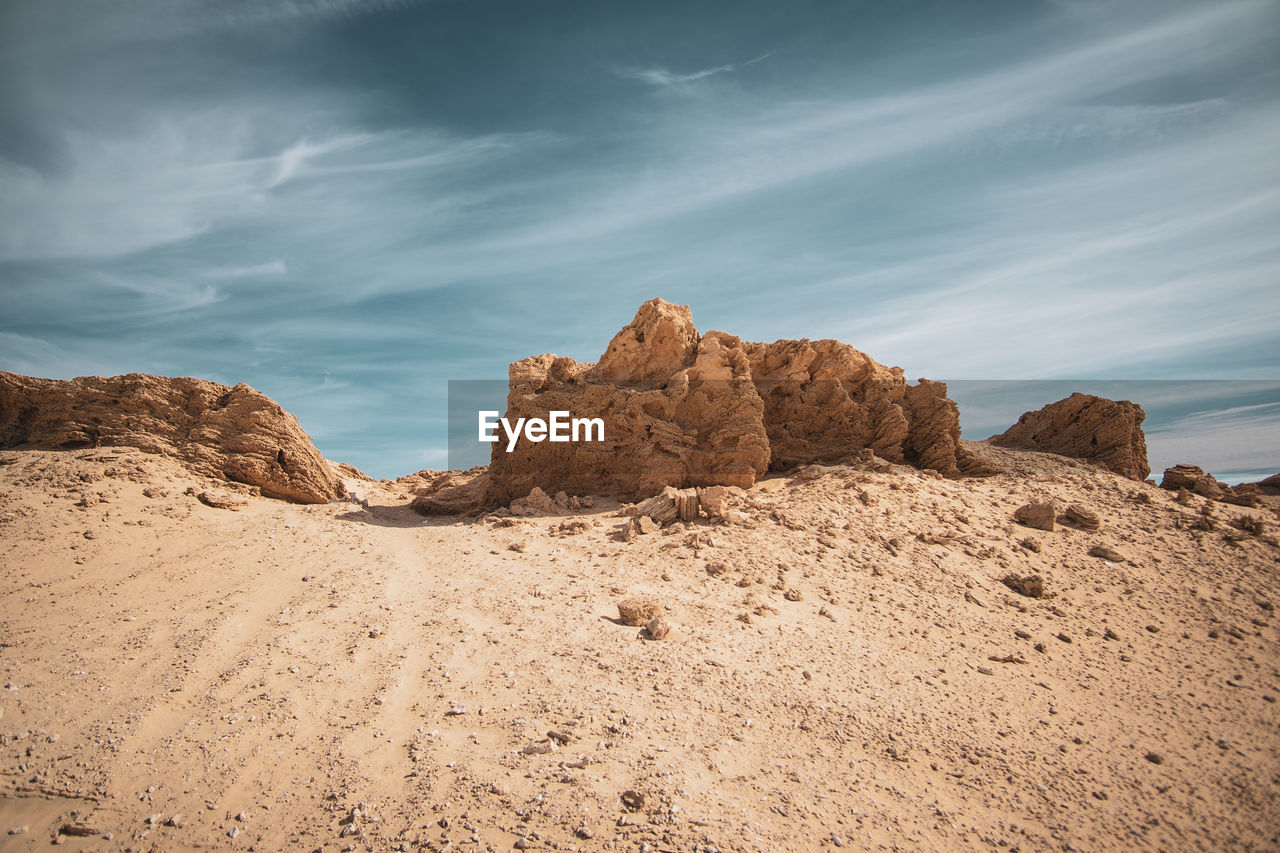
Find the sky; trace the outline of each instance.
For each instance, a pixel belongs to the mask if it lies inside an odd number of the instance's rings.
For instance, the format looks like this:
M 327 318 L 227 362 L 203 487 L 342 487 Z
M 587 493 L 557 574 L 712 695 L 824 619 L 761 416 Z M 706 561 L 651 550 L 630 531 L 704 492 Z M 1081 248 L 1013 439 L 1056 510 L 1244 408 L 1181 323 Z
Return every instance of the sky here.
M 1280 0 L 1009 0 L 1005 2 L 484 2 L 480 0 L 125 0 L 115 4 L 5 0 L 0 18 L 0 369 L 55 378 L 142 372 L 249 383 L 293 411 L 326 455 L 385 478 L 445 464 L 447 380 L 504 378 L 509 361 L 548 351 L 592 362 L 643 300 L 656 296 L 691 306 L 697 325 L 757 340 L 836 337 L 915 377 L 956 380 L 1253 380 L 1243 397 L 1223 396 L 1230 384 L 1187 384 L 1147 427 L 1197 459 L 1232 442 L 1230 471 L 1280 471 L 1280 19 Z M 961 405 L 967 436 L 986 423 Z

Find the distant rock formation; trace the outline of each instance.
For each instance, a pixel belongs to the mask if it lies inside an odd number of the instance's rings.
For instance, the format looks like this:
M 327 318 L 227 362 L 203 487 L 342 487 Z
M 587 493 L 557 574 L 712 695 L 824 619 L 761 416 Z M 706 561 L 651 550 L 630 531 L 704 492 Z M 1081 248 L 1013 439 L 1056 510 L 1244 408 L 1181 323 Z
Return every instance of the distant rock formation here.
M 1165 470 L 1160 484 L 1162 488 L 1175 491 L 1184 488 L 1193 493 L 1212 499 L 1220 499 L 1230 487 L 1219 481 L 1198 466 L 1187 464 L 1179 464 Z
M 1046 406 L 1038 411 L 1024 413 L 1009 430 L 990 439 L 991 444 L 1016 449 L 1050 452 L 1089 460 L 1115 473 L 1138 480 L 1145 480 L 1150 473 L 1145 438 L 1141 425 L 1146 415 L 1140 405 L 1127 401 L 1116 401 L 1075 392 L 1069 397 Z
M 1219 480 L 1198 466 L 1187 464 L 1179 464 L 1165 470 L 1160 484 L 1162 488 L 1174 491 L 1184 490 L 1208 499 L 1236 505 L 1255 507 L 1269 506 L 1273 509 L 1280 509 L 1280 473 L 1258 482 L 1240 484 L 1233 487 Z
M 426 471 L 400 478 L 396 482 L 407 484 L 416 496 L 410 504 L 411 508 L 425 516 L 474 514 L 483 508 L 488 480 L 486 468 L 479 467 L 463 471 L 450 471 L 438 472 Z
M 344 494 L 329 465 L 293 417 L 272 400 L 244 383 L 231 387 L 199 379 L 162 377 L 144 374 L 55 380 L 33 378 L 0 371 L 0 448 L 29 447 L 60 449 L 99 446 L 128 446 L 182 460 L 194 473 L 256 486 L 264 495 L 305 503 L 322 503 Z
M 654 298 L 641 306 L 633 321 L 616 334 L 597 364 L 579 363 L 570 358 L 543 354 L 510 365 L 507 419 L 545 417 L 554 409 L 605 420 L 604 442 L 520 442 L 509 454 L 501 443 L 492 452 L 487 496 L 490 503 L 507 503 L 536 487 L 575 494 L 609 494 L 632 499 L 648 497 L 668 486 L 749 486 L 767 472 L 818 462 L 836 462 L 864 448 L 890 462 L 932 469 L 951 478 L 972 470 L 976 462 L 960 447 L 958 411 L 942 383 L 907 384 L 900 368 L 883 366 L 848 345 L 832 340 L 784 340 L 769 344 L 745 342 L 721 331 L 698 334 L 688 308 Z

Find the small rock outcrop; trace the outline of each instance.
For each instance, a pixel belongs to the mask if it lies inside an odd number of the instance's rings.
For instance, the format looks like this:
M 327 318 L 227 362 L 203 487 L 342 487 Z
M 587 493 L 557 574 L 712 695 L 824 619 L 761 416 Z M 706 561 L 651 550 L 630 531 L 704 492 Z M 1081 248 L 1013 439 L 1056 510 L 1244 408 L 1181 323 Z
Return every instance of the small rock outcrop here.
M 1165 470 L 1160 484 L 1162 488 L 1175 491 L 1184 488 L 1193 493 L 1214 500 L 1221 499 L 1229 487 L 1204 471 L 1201 467 L 1188 464 L 1179 464 Z
M 101 446 L 129 446 L 180 460 L 195 473 L 257 487 L 266 496 L 306 503 L 322 503 L 343 495 L 340 481 L 294 417 L 272 400 L 246 384 L 229 386 L 192 378 L 172 378 L 141 374 L 61 380 L 38 379 L 0 371 L 0 448 L 27 447 L 61 449 Z
M 631 499 L 647 498 L 667 487 L 750 486 L 768 471 L 821 462 L 838 462 L 864 449 L 889 462 L 933 470 L 951 478 L 971 471 L 973 461 L 960 445 L 959 413 L 944 384 L 924 380 L 909 386 L 900 368 L 882 366 L 866 355 L 836 340 L 783 340 L 768 344 L 746 342 L 723 332 L 698 333 L 688 308 L 654 298 L 641 306 L 634 319 L 613 338 L 597 364 L 547 354 L 512 363 L 506 418 L 545 418 L 555 409 L 603 421 L 605 440 L 555 443 L 521 441 L 511 453 L 499 443 L 492 451 L 487 499 L 490 504 L 505 504 L 538 486 L 549 492 L 609 494 Z
M 1115 401 L 1091 395 L 1076 393 L 1067 398 L 1048 405 L 1038 411 L 1024 413 L 1010 429 L 990 439 L 992 444 L 1008 448 L 1049 452 L 1088 460 L 1122 476 L 1142 481 L 1150 474 L 1145 436 L 1141 428 L 1145 413 L 1140 405 L 1127 401 Z
M 1165 470 L 1160 484 L 1162 488 L 1188 495 L 1198 495 L 1207 499 L 1248 507 L 1268 507 L 1280 512 L 1280 473 L 1258 482 L 1241 484 L 1233 486 L 1218 480 L 1198 466 L 1187 464 L 1179 464 Z
M 487 470 L 482 466 L 464 471 L 450 471 L 438 472 L 426 471 L 400 478 L 399 482 L 407 483 L 415 495 L 410 507 L 425 516 L 474 514 L 483 508 L 488 483 Z

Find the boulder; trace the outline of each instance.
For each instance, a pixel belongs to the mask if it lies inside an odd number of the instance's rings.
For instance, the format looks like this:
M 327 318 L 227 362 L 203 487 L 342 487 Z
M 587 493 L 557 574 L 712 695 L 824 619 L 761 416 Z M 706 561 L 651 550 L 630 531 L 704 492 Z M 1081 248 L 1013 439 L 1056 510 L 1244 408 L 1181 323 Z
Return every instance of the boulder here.
M 688 308 L 656 299 L 643 303 L 632 322 L 615 335 L 597 364 L 547 354 L 512 363 L 506 418 L 548 418 L 551 411 L 567 411 L 574 417 L 603 419 L 604 441 L 536 442 L 521 440 L 509 453 L 505 444 L 495 443 L 491 456 L 488 502 L 505 503 L 537 486 L 549 491 L 607 494 L 634 500 L 651 496 L 668 486 L 680 488 L 721 486 L 748 487 L 767 472 L 820 462 L 839 462 L 864 449 L 891 463 L 908 464 L 954 477 L 970 471 L 974 461 L 960 445 L 958 410 L 941 382 L 906 383 L 901 368 L 885 366 L 838 340 L 783 340 L 768 344 L 746 342 L 723 332 L 698 333 Z
M 193 378 L 172 378 L 141 374 L 61 380 L 38 379 L 0 371 L 0 449 L 23 447 L 59 449 L 104 446 L 128 446 L 177 459 L 196 474 L 256 486 L 264 495 L 304 503 L 322 503 L 345 494 L 336 475 L 294 417 L 272 400 L 244 383 L 232 387 Z
M 693 521 L 699 517 L 699 498 L 697 489 L 677 489 L 668 485 L 659 493 L 630 509 L 629 513 L 641 518 L 649 519 L 660 525 L 669 523 L 678 519 L 682 521 Z
M 1186 464 L 1179 464 L 1165 470 L 1160 487 L 1171 490 L 1185 489 L 1190 492 L 1212 500 L 1221 500 L 1229 494 L 1231 488 L 1217 480 L 1198 466 Z
M 1000 580 L 1003 584 L 1023 596 L 1035 598 L 1044 598 L 1044 579 L 1039 575 L 1020 576 L 1015 574 L 1008 574 Z
M 1049 452 L 1088 460 L 1118 474 L 1142 481 L 1150 474 L 1145 438 L 1141 425 L 1146 415 L 1140 405 L 1127 401 L 1115 401 L 1090 395 L 1076 393 L 1067 398 L 1048 405 L 1038 411 L 1024 413 L 1010 429 L 990 439 L 991 444 L 1016 449 Z
M 1128 561 L 1125 555 L 1113 548 L 1104 544 L 1096 544 L 1089 549 L 1088 554 L 1105 560 L 1117 563 L 1123 563 Z
M 1083 529 L 1091 531 L 1096 531 L 1100 529 L 1101 523 L 1099 516 L 1094 512 L 1076 504 L 1072 504 L 1067 509 L 1064 514 L 1068 520 Z
M 638 627 L 646 626 L 651 620 L 662 617 L 664 613 L 662 606 L 657 600 L 646 596 L 627 598 L 618 603 L 619 618 L 622 623 L 629 626 Z
M 1055 528 L 1056 509 L 1055 504 L 1051 501 L 1032 502 L 1019 507 L 1014 514 L 1015 520 L 1027 526 L 1052 532 Z
M 1204 470 L 1198 466 L 1186 464 L 1179 464 L 1165 470 L 1160 484 L 1162 488 L 1176 491 L 1182 487 L 1192 491 L 1197 481 L 1206 476 Z

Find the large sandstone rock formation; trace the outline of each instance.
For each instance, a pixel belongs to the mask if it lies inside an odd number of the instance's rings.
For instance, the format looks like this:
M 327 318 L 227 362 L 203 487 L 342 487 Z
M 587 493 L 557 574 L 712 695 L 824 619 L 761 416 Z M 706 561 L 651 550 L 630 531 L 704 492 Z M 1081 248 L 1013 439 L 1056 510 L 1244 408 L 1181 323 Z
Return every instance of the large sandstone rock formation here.
M 38 379 L 0 371 L 0 449 L 24 446 L 60 449 L 111 445 L 127 446 L 180 459 L 195 473 L 256 486 L 264 495 L 307 503 L 321 503 L 343 494 L 328 464 L 295 419 L 272 400 L 244 383 L 231 387 L 204 380 L 135 374 L 112 377 L 83 377 L 72 380 Z
M 1142 481 L 1150 474 L 1145 437 L 1141 427 L 1146 414 L 1140 405 L 1127 401 L 1116 401 L 1076 392 L 1067 398 L 1048 405 L 1038 411 L 1024 413 L 1009 430 L 990 439 L 992 444 L 1017 449 L 1050 452 L 1089 460 L 1115 473 Z
M 641 306 L 633 321 L 616 334 L 597 364 L 579 363 L 570 358 L 542 354 L 510 365 L 507 419 L 548 416 L 549 411 L 564 410 L 576 417 L 601 417 L 605 424 L 605 442 L 519 442 L 512 453 L 500 442 L 492 451 L 487 498 L 498 504 L 526 494 L 534 487 L 574 494 L 610 494 L 635 499 L 649 496 L 668 486 L 749 486 L 767 472 L 817 462 L 835 462 L 866 447 L 885 460 L 933 469 L 948 477 L 968 471 L 972 461 L 960 446 L 958 413 L 943 384 L 925 381 L 908 386 L 900 368 L 883 366 L 848 345 L 833 340 L 751 343 L 718 331 L 698 334 L 688 309 L 655 298 Z

